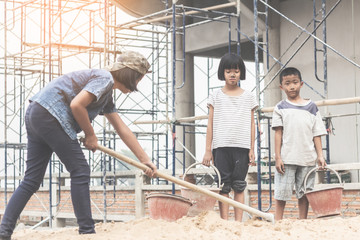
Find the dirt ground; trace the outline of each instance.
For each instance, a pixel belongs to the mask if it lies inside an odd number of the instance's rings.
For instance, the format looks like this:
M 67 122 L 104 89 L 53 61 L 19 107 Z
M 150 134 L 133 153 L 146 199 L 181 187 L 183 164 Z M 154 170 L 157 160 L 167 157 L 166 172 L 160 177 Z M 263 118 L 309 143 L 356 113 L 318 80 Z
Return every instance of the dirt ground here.
M 43 240 L 112 240 L 116 239 L 127 240 L 140 240 L 144 239 L 159 240 L 193 240 L 217 240 L 222 239 L 231 240 L 235 239 L 248 240 L 264 239 L 281 240 L 295 239 L 304 240 L 318 240 L 322 239 L 331 240 L 337 240 L 342 239 L 351 240 L 360 239 L 360 216 L 348 218 L 343 218 L 339 216 L 319 219 L 295 220 L 297 219 L 286 219 L 276 222 L 275 224 L 260 220 L 250 220 L 241 223 L 239 222 L 222 220 L 216 212 L 209 211 L 201 214 L 195 217 L 184 217 L 174 222 L 169 222 L 162 220 L 155 220 L 147 218 L 126 222 L 100 223 L 96 225 L 96 234 L 86 235 L 78 235 L 77 228 L 72 228 L 32 230 L 28 229 L 16 230 L 13 235 L 13 240 L 28 240 L 32 239 Z

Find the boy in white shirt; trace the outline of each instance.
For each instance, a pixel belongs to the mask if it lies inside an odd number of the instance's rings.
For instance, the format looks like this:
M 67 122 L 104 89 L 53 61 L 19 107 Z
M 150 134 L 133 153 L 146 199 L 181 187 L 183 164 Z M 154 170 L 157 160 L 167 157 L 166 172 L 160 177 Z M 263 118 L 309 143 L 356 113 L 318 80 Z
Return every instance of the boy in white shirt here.
M 322 151 L 321 136 L 327 134 L 324 124 L 323 124 L 321 116 L 315 103 L 308 99 L 303 99 L 300 95 L 300 90 L 303 85 L 300 70 L 290 67 L 284 69 L 280 74 L 280 88 L 287 94 L 287 99 L 280 101 L 276 106 L 273 112 L 272 125 L 272 129 L 275 130 L 275 158 L 276 162 L 275 183 L 275 192 L 274 197 L 276 201 L 275 212 L 275 220 L 282 220 L 284 209 L 287 201 L 291 199 L 294 186 L 298 201 L 299 213 L 299 219 L 307 219 L 309 203 L 304 193 L 305 190 L 303 184 L 306 174 L 316 166 L 316 161 L 321 168 L 326 166 Z M 308 177 L 306 189 L 310 190 L 314 187 L 315 172 Z

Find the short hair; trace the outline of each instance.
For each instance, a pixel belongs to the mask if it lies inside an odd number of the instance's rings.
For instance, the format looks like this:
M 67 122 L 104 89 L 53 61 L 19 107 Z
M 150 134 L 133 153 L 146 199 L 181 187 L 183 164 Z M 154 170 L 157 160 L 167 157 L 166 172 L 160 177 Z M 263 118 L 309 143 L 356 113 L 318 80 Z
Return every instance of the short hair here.
M 299 70 L 293 67 L 289 67 L 284 69 L 283 69 L 280 74 L 280 84 L 282 84 L 282 81 L 284 76 L 293 75 L 297 75 L 299 78 L 301 82 L 302 80 L 301 74 Z
M 243 60 L 239 55 L 232 53 L 226 53 L 221 59 L 219 64 L 218 73 L 218 79 L 221 80 L 225 80 L 225 78 L 224 73 L 225 69 L 239 69 L 240 71 L 240 80 L 244 80 L 246 76 L 246 70 L 245 65 Z
M 137 80 L 142 78 L 144 76 L 143 74 L 128 67 L 124 67 L 124 68 L 114 71 L 109 72 L 112 74 L 112 75 L 115 81 L 117 81 L 121 83 L 128 89 L 132 92 L 137 91 L 138 91 L 137 86 Z

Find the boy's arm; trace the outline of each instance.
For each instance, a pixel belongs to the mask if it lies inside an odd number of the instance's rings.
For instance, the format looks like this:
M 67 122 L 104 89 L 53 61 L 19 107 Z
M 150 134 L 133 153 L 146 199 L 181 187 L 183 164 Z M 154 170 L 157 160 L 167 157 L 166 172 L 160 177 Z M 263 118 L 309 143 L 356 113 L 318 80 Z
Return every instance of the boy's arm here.
M 327 165 L 325 160 L 323 156 L 322 146 L 321 137 L 322 136 L 316 136 L 313 138 L 314 146 L 315 144 L 315 148 L 317 155 L 317 161 L 318 165 L 320 168 L 324 168 Z
M 95 134 L 94 130 L 91 124 L 86 107 L 92 102 L 96 99 L 95 95 L 87 91 L 83 90 L 70 102 L 70 108 L 75 119 L 78 124 L 83 131 L 85 135 L 85 138 L 83 142 L 84 146 L 88 149 L 94 152 L 96 151 L 97 147 L 97 138 Z
M 142 163 L 148 166 L 151 169 L 145 170 L 145 174 L 151 177 L 155 175 L 157 168 L 152 162 L 139 143 L 137 139 L 130 129 L 128 127 L 122 120 L 118 114 L 118 113 L 114 112 L 112 113 L 104 114 L 110 123 L 114 128 L 122 140 Z
M 210 166 L 211 163 L 213 163 L 212 149 L 211 149 L 213 138 L 213 123 L 214 107 L 211 105 L 209 105 L 209 112 L 207 129 L 206 136 L 206 146 L 205 153 L 203 159 L 202 164 L 206 166 Z
M 276 127 L 275 129 L 274 127 L 275 133 L 275 153 L 276 169 L 280 174 L 284 174 L 285 171 L 283 162 L 281 158 L 281 147 L 282 143 L 283 127 Z

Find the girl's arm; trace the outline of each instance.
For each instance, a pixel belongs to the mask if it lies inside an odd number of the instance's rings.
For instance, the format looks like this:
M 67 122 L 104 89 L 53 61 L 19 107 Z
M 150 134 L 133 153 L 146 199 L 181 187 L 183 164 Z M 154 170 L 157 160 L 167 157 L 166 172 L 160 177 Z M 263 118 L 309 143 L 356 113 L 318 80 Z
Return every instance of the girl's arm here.
M 255 120 L 254 116 L 256 108 L 253 108 L 251 112 L 251 144 L 249 154 L 250 165 L 255 165 L 255 156 L 254 152 L 255 146 L 254 148 L 255 142 Z
M 148 166 L 151 169 L 145 170 L 145 174 L 151 177 L 155 175 L 157 169 L 143 149 L 135 136 L 125 123 L 122 120 L 118 114 L 118 113 L 114 112 L 113 113 L 105 114 L 105 116 L 116 131 L 122 140 L 142 163 Z
M 97 140 L 97 138 L 94 132 L 94 130 L 91 124 L 86 107 L 97 98 L 91 93 L 84 90 L 83 90 L 77 95 L 76 95 L 74 99 L 71 101 L 70 106 L 72 113 L 75 119 L 85 134 L 85 138 L 83 142 L 84 146 L 88 149 L 94 152 L 96 151 L 98 145 Z
M 213 135 L 213 123 L 214 107 L 211 105 L 209 105 L 209 112 L 207 129 L 206 136 L 206 145 L 205 154 L 203 158 L 202 164 L 206 166 L 210 166 L 211 163 L 213 163 L 212 148 L 211 150 L 212 145 Z

